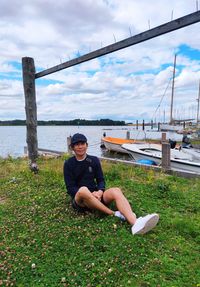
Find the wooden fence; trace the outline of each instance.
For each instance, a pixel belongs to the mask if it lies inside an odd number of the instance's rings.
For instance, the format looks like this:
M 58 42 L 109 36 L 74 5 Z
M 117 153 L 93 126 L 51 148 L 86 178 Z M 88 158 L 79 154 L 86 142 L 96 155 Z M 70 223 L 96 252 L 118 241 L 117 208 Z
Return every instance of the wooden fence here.
M 196 23 L 200 21 L 200 11 L 198 11 L 185 16 L 169 22 L 134 36 L 130 37 L 87 54 L 71 60 L 53 67 L 37 73 L 35 70 L 34 59 L 29 57 L 22 57 L 23 80 L 25 99 L 26 120 L 27 132 L 27 140 L 28 154 L 31 164 L 35 165 L 36 160 L 38 156 L 37 124 L 37 111 L 36 100 L 35 83 L 35 79 L 54 73 L 63 69 L 65 69 L 99 57 L 128 47 L 148 40 L 159 36 L 182 28 Z

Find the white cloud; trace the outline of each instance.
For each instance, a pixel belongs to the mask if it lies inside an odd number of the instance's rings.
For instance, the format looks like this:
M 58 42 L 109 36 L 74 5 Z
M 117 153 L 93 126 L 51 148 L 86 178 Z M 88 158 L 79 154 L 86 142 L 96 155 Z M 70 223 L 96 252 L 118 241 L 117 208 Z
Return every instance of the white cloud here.
M 136 34 L 170 21 L 172 17 L 174 19 L 196 11 L 196 1 L 186 0 L 157 0 L 153 1 L 145 0 L 109 0 L 105 1 L 81 0 L 61 0 L 56 2 L 52 0 L 41 1 L 15 0 L 10 1 L 0 0 L 0 66 L 0 119 L 25 118 L 23 88 L 20 65 L 22 56 L 34 57 L 36 71 L 47 68 L 97 49 Z M 172 74 L 174 53 L 178 52 L 177 63 L 176 97 L 181 96 L 180 109 L 189 109 L 194 104 L 198 90 L 198 81 L 200 77 L 200 63 L 199 54 L 191 59 L 185 51 L 180 49 L 180 45 L 186 45 L 192 49 L 199 50 L 199 23 L 180 30 L 164 35 L 111 54 L 47 76 L 42 84 L 42 79 L 36 81 L 38 112 L 38 119 L 73 119 L 77 117 L 86 118 L 95 118 L 106 117 L 124 119 L 141 119 L 145 116 L 145 120 L 149 120 L 158 105 Z M 168 102 L 170 95 L 170 85 L 159 111 L 168 108 Z M 190 92 L 190 100 L 187 99 Z

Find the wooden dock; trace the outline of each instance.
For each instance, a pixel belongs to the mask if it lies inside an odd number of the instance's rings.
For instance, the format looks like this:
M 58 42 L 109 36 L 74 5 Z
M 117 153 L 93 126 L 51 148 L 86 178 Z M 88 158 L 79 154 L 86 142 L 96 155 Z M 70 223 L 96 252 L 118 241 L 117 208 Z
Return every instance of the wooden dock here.
M 53 156 L 60 156 L 64 154 L 65 152 L 58 151 L 54 150 L 39 148 L 38 149 L 38 154 L 41 155 L 48 156 L 46 155 Z M 24 154 L 27 155 L 28 155 L 28 151 L 27 147 L 24 147 Z

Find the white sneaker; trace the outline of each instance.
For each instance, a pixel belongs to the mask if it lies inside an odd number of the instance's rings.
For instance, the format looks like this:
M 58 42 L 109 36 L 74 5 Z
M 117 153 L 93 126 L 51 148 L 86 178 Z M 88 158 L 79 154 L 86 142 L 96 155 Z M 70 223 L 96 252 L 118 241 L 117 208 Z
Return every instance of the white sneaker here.
M 119 218 L 123 221 L 126 221 L 126 219 L 123 214 L 119 211 L 115 211 L 114 215 Z
M 141 217 L 137 219 L 135 223 L 132 227 L 131 230 L 133 235 L 136 234 L 144 234 L 151 230 L 152 229 L 156 226 L 159 220 L 159 215 L 155 213 L 151 214 L 149 214 L 144 217 Z

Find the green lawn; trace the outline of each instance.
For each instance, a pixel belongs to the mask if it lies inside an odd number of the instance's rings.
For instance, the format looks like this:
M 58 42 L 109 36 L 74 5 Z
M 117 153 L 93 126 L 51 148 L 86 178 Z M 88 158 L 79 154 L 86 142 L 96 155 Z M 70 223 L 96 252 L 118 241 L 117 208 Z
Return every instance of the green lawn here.
M 26 159 L 9 159 L 0 161 L 0 286 L 23 286 L 32 287 L 53 286 L 114 287 L 139 286 L 143 287 L 150 286 L 164 287 L 169 286 L 191 287 L 200 286 L 200 179 L 184 179 L 138 168 L 117 164 L 103 163 L 107 186 L 118 186 L 122 188 L 137 215 L 144 215 L 151 212 L 157 212 L 161 215 L 158 226 L 146 235 L 131 235 L 129 224 L 120 222 L 117 218 L 102 215 L 89 213 L 84 215 L 78 214 L 72 210 L 69 197 L 66 193 L 62 172 L 64 158 L 52 159 L 40 159 L 38 163 L 40 168 L 39 174 L 35 175 L 29 171 Z

